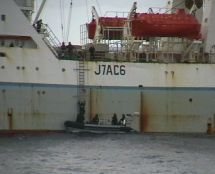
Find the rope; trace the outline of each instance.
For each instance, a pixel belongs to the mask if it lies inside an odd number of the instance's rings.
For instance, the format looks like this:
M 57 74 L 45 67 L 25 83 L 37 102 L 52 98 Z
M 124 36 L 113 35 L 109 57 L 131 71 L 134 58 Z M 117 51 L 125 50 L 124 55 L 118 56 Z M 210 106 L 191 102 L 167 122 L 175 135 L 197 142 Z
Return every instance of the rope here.
M 64 3 L 63 2 L 65 1 L 61 0 L 60 1 L 60 12 L 61 22 L 61 26 L 62 38 L 63 42 L 65 39 L 65 37 L 64 32 L 65 34 L 64 29 L 64 23 L 65 25 L 64 18 Z
M 72 4 L 73 6 L 72 0 L 71 0 L 69 12 L 68 20 L 67 27 L 66 40 L 68 42 L 70 30 L 71 20 L 72 8 Z
M 86 11 L 87 17 L 87 21 L 89 21 L 89 17 L 88 8 L 88 0 L 85 0 L 86 6 Z
M 99 11 L 101 17 L 102 15 L 101 7 L 98 0 L 96 0 L 96 1 Z

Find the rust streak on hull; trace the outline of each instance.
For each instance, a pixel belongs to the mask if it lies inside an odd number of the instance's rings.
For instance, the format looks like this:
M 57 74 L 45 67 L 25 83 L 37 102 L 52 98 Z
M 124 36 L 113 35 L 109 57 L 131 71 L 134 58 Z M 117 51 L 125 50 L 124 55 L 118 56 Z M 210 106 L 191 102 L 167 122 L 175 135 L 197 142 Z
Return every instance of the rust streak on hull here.
M 144 117 L 143 112 L 144 114 L 143 105 L 143 92 L 141 92 L 140 95 L 140 122 L 139 120 L 140 126 L 140 132 L 143 133 L 144 133 L 144 126 L 145 128 L 144 123 Z
M 149 122 L 148 117 L 148 113 L 146 103 L 144 103 L 144 95 L 142 91 L 140 94 L 140 131 L 141 133 L 148 132 L 148 127 L 149 125 L 148 120 Z
M 9 130 L 13 130 L 13 110 L 14 109 L 10 108 L 8 110 L 7 116 L 8 114 L 8 126 Z

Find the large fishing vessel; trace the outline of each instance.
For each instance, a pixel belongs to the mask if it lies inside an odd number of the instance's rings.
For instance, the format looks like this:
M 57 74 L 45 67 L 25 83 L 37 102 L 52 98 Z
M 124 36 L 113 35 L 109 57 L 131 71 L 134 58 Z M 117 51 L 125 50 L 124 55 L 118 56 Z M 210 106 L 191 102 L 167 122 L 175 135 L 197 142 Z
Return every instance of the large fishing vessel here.
M 81 47 L 63 48 L 60 44 L 53 32 L 48 26 L 37 22 L 31 22 L 31 16 L 34 9 L 34 0 L 0 0 L 0 131 L 64 131 L 64 122 L 68 120 L 75 121 L 84 119 L 87 123 L 97 114 L 99 118 L 99 124 L 109 124 L 114 113 L 120 118 L 123 113 L 128 119 L 132 119 L 130 127 L 140 132 L 200 132 L 213 131 L 215 124 L 215 10 L 215 0 L 168 0 L 166 8 L 150 8 L 148 12 L 138 11 L 138 3 L 128 4 L 128 13 L 100 17 L 93 6 L 92 10 L 93 18 L 90 23 L 81 26 Z

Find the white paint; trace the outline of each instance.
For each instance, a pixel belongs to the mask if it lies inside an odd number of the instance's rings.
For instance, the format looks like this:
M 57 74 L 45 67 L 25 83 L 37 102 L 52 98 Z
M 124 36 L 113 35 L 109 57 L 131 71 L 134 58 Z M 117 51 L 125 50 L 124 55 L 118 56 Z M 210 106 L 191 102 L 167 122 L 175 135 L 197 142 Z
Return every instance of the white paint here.
M 5 67 L 5 69 L 0 69 L 0 82 L 7 82 L 32 83 L 54 84 L 77 85 L 77 72 L 78 62 L 72 61 L 58 60 L 44 43 L 41 37 L 29 23 L 22 13 L 12 0 L 1 1 L 0 12 L 6 15 L 6 22 L 1 21 L 0 30 L 0 35 L 12 35 L 31 36 L 38 46 L 38 49 L 0 47 L 0 51 L 6 53 L 7 57 L 6 58 L 0 57 L 0 65 Z M 213 64 L 169 64 L 147 63 L 136 63 L 92 62 L 86 62 L 86 68 L 90 69 L 86 73 L 86 85 L 99 86 L 131 86 L 135 87 L 141 85 L 145 87 L 215 87 L 215 65 Z M 94 73 L 100 64 L 105 65 L 125 65 L 126 75 L 97 75 Z M 212 43 L 212 39 L 207 41 Z M 20 70 L 16 68 L 20 66 Z M 66 69 L 63 73 L 62 69 Z M 211 33 L 207 36 L 213 35 Z M 214 9 L 212 13 L 215 13 Z M 38 72 L 36 69 L 38 67 Z
M 202 25 L 203 28 L 202 29 L 203 36 L 205 40 L 205 52 L 210 53 L 212 53 L 211 52 L 213 48 L 211 47 L 215 47 L 215 7 L 215 1 L 213 0 L 205 0 L 204 11 L 204 15 Z

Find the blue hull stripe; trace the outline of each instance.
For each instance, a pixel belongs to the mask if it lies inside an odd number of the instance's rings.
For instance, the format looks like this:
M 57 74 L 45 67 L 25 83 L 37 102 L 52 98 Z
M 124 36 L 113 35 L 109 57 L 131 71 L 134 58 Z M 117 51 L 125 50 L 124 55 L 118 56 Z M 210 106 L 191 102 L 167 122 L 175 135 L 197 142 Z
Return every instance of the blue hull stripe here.
M 138 90 L 168 90 L 175 91 L 173 90 L 179 91 L 177 90 L 184 91 L 182 90 L 199 91 L 215 91 L 215 87 L 142 87 L 136 86 L 138 87 L 132 86 L 85 86 L 86 88 L 103 89 L 111 89 L 120 90 L 125 89 L 135 90 L 139 89 Z M 1 88 L 8 87 L 36 87 L 41 88 L 39 87 L 54 88 L 78 88 L 78 86 L 76 85 L 57 84 L 51 84 L 33 83 L 22 83 L 4 82 L 0 82 L 0 86 Z

